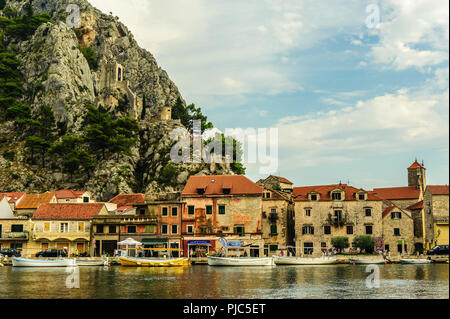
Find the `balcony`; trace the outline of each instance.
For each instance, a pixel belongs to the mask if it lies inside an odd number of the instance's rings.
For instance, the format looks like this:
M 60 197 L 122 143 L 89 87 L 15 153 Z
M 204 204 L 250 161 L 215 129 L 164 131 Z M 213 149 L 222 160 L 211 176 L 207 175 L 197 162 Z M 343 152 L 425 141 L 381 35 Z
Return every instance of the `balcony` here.
M 344 226 L 347 222 L 347 218 L 345 215 L 341 216 L 332 216 L 330 213 L 328 216 L 327 222 L 333 226 L 337 227 Z
M 26 232 L 4 232 L 0 233 L 0 240 L 14 240 L 12 241 L 21 240 L 28 240 L 29 235 L 28 231 L 24 231 Z

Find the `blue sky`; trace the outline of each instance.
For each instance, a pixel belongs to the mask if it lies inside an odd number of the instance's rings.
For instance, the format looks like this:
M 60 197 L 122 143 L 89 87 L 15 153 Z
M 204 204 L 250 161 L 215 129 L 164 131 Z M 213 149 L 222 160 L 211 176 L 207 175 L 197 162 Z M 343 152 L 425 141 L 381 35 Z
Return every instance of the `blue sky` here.
M 275 173 L 290 178 L 297 186 L 347 182 L 368 189 L 385 186 L 401 186 L 407 184 L 406 169 L 416 157 L 426 163 L 428 184 L 448 184 L 449 150 L 448 74 L 449 28 L 448 2 L 443 0 L 318 1 L 286 0 L 193 0 L 189 1 L 177 0 L 89 0 L 93 5 L 105 12 L 111 12 L 128 26 L 141 46 L 149 50 L 177 85 L 186 101 L 198 105 L 218 129 L 252 127 L 256 128 L 275 127 L 279 129 L 279 166 Z M 366 22 L 372 11 L 366 12 L 367 4 L 376 4 L 380 11 L 380 22 L 376 28 L 369 28 Z M 254 180 L 260 178 L 257 165 L 248 165 L 247 174 Z

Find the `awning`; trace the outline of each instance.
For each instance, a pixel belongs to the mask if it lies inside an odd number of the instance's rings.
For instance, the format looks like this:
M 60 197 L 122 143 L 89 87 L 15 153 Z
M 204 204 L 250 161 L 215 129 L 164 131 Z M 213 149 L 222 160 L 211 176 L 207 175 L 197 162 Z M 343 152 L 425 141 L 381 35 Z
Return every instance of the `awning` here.
M 208 240 L 191 240 L 186 243 L 189 245 L 210 245 L 210 241 Z
M 142 244 L 156 244 L 167 243 L 168 241 L 168 239 L 166 238 L 143 238 L 142 240 Z

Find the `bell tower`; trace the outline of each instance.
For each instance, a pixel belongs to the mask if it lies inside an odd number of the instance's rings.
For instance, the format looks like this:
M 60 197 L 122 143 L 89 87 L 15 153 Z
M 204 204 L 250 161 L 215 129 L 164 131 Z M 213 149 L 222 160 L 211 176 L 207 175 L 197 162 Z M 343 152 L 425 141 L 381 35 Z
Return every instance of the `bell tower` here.
M 421 190 L 422 194 L 425 190 L 426 186 L 426 169 L 423 165 L 423 161 L 421 165 L 416 159 L 413 164 L 407 169 L 408 171 L 408 186 L 412 186 L 417 188 L 417 189 Z

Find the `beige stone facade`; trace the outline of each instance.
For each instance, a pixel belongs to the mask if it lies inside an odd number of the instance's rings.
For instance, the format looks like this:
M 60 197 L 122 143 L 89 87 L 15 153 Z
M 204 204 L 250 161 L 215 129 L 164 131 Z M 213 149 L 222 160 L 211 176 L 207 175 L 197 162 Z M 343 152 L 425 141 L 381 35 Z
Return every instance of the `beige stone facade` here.
M 0 219 L 0 249 L 11 248 L 17 249 L 22 251 L 22 256 L 29 255 L 33 247 L 29 241 L 32 231 L 32 225 L 31 220 L 25 217 L 22 218 L 18 217 L 19 218 L 4 219 Z
M 438 245 L 449 245 L 449 203 L 448 186 L 428 186 L 424 195 L 424 208 L 423 212 L 424 220 L 424 243 L 428 249 Z
M 384 248 L 384 250 L 389 252 L 390 255 L 406 255 L 415 253 L 415 243 L 416 243 L 414 235 L 414 221 L 410 212 L 406 211 L 394 206 L 393 206 L 383 211 L 382 226 L 382 233 Z

